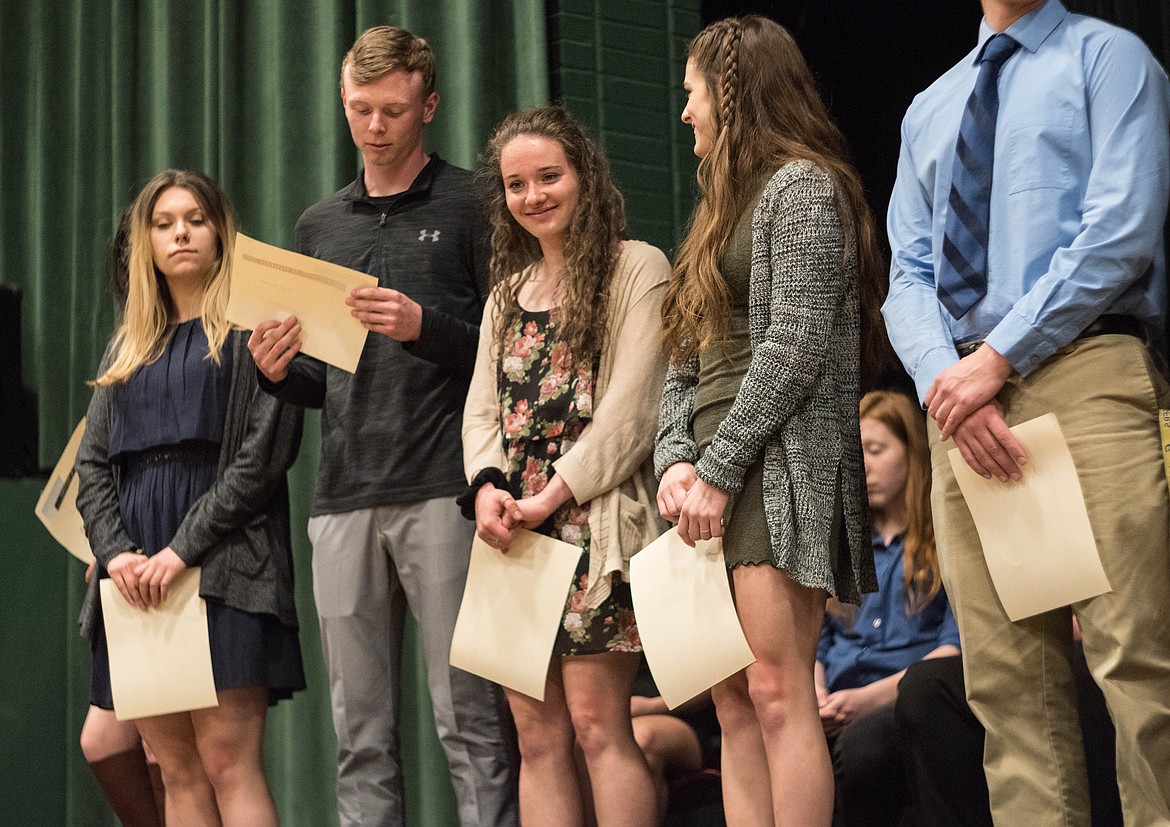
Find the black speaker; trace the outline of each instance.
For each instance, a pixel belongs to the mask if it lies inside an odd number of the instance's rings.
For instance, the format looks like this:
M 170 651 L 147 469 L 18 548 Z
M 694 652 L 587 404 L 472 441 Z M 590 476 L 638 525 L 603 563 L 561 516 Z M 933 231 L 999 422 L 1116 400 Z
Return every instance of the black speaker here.
M 25 390 L 22 379 L 21 322 L 21 288 L 8 284 L 0 284 L 0 477 L 19 477 L 31 475 L 36 472 L 36 435 L 35 397 Z

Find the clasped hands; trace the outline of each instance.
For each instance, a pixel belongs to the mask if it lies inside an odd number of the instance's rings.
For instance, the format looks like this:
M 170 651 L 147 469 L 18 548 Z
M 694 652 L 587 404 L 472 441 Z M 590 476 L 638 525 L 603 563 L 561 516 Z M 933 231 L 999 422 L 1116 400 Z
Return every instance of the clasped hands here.
M 532 496 L 517 500 L 508 491 L 500 489 L 489 483 L 483 484 L 475 494 L 476 534 L 491 546 L 504 550 L 510 545 L 519 529 L 536 529 L 542 524 L 565 502 L 572 497 L 572 492 L 559 476 L 553 476 L 541 491 Z
M 420 305 L 399 291 L 381 287 L 368 287 L 354 289 L 346 299 L 346 304 L 352 308 L 351 313 L 366 329 L 380 333 L 400 342 L 415 342 L 421 334 L 422 310 Z M 248 347 L 258 368 L 270 382 L 280 382 L 287 378 L 289 364 L 301 347 L 301 326 L 296 318 L 291 316 L 282 321 L 270 320 L 257 325 L 249 338 Z
M 892 703 L 896 696 L 896 691 L 891 694 L 883 691 L 883 687 L 875 683 L 860 687 L 843 689 L 830 693 L 823 686 L 817 685 L 817 696 L 820 718 L 827 737 L 835 737 L 849 724 L 866 714 L 888 703 Z
M 1002 407 L 995 397 L 1013 371 L 1009 362 L 989 345 L 985 344 L 942 371 L 933 382 L 924 399 L 929 416 L 938 424 L 942 441 L 953 437 L 961 456 L 974 471 L 987 479 L 994 477 L 1002 482 L 1021 479 L 1020 467 L 1026 463 L 1026 455 L 1022 446 L 1006 425 Z
M 686 544 L 693 547 L 697 541 L 722 537 L 724 532 L 724 513 L 730 496 L 727 492 L 708 484 L 696 476 L 693 463 L 677 462 L 668 467 L 664 473 L 657 493 L 657 502 L 662 518 L 678 524 L 678 533 Z
M 177 575 L 187 568 L 186 564 L 169 545 L 154 555 L 147 557 L 137 552 L 129 551 L 121 552 L 113 558 L 107 568 L 111 580 L 128 603 L 142 610 L 162 605 L 169 593 L 169 587 Z

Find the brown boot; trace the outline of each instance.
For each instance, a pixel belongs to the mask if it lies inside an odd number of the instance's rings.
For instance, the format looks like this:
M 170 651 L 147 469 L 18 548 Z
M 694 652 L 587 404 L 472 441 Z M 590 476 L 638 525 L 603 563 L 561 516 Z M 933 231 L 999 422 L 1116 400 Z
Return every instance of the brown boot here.
M 137 747 L 88 764 L 115 813 L 125 827 L 163 827 L 155 801 L 154 793 L 143 750 Z

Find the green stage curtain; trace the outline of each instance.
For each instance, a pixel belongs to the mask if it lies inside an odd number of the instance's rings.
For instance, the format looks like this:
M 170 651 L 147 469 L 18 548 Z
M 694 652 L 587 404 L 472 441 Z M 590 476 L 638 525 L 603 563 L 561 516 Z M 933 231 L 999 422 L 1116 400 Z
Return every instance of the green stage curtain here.
M 291 247 L 295 221 L 304 208 L 352 180 L 359 165 L 339 104 L 339 61 L 358 33 L 384 22 L 404 26 L 429 40 L 438 55 L 440 104 L 427 145 L 452 162 L 471 167 L 493 124 L 510 110 L 547 103 L 548 73 L 544 4 L 538 0 L 104 0 L 0 0 L 0 279 L 23 289 L 23 371 L 25 384 L 38 398 L 39 464 L 50 468 L 89 401 L 88 378 L 92 378 L 115 317 L 102 272 L 106 245 L 120 210 L 151 175 L 164 167 L 194 167 L 215 177 L 233 200 L 246 233 L 269 243 Z M 335 825 L 334 746 L 312 597 L 309 548 L 304 528 L 319 448 L 318 419 L 311 415 L 292 483 L 301 638 L 311 689 L 270 712 L 267 743 L 269 773 L 284 825 Z M 69 705 L 67 717 L 41 736 L 69 743 L 63 776 L 46 768 L 42 811 L 16 816 L 18 824 L 114 825 L 75 745 L 87 698 L 89 655 L 70 624 L 67 636 L 27 643 L 65 650 Z M 431 717 L 420 658 L 411 638 L 407 646 L 403 733 L 408 761 L 409 824 L 455 824 L 453 796 Z M 80 566 L 71 564 L 59 587 L 74 618 L 83 588 Z

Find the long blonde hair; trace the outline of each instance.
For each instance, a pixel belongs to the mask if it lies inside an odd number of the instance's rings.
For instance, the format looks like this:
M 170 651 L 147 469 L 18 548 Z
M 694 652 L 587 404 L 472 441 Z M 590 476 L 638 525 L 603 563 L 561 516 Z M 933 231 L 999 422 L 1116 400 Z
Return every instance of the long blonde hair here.
M 876 391 L 865 394 L 860 403 L 860 419 L 871 418 L 885 425 L 906 448 L 907 476 L 903 497 L 906 526 L 903 536 L 904 590 L 908 611 L 912 613 L 925 608 L 939 592 L 941 584 L 930 501 L 931 463 L 924 416 L 920 408 L 904 394 L 888 391 Z
M 495 345 L 500 346 L 519 313 L 517 299 L 522 283 L 511 277 L 542 258 L 538 240 L 519 225 L 508 210 L 499 158 L 504 147 L 518 136 L 544 137 L 557 143 L 578 175 L 579 189 L 576 208 L 567 228 L 564 246 L 564 270 L 561 274 L 561 302 L 557 311 L 558 339 L 565 341 L 578 364 L 591 364 L 601 349 L 606 326 L 610 290 L 622 241 L 628 238 L 624 201 L 612 177 L 608 161 L 585 129 L 564 107 L 554 105 L 508 115 L 497 127 L 484 151 L 482 175 L 489 181 L 489 213 L 492 227 L 490 269 L 493 292 L 500 304 L 493 333 Z
M 116 257 L 125 263 L 127 292 L 119 323 L 112 340 L 110 366 L 93 383 L 99 386 L 110 386 L 127 380 L 139 367 L 156 361 L 164 350 L 174 310 L 166 280 L 155 264 L 150 235 L 153 210 L 161 194 L 171 187 L 181 187 L 192 194 L 216 233 L 218 244 L 218 258 L 205 284 L 201 307 L 202 324 L 209 343 L 208 357 L 220 365 L 220 355 L 231 326 L 225 317 L 230 285 L 230 267 L 237 225 L 234 213 L 224 194 L 213 180 L 199 172 L 169 169 L 157 174 L 144 186 L 128 209 L 128 225 L 125 235 L 126 253 Z
M 717 21 L 701 31 L 688 46 L 688 57 L 702 74 L 712 103 L 711 112 L 714 139 L 710 150 L 700 161 L 697 174 L 700 200 L 676 260 L 673 277 L 664 299 L 664 342 L 674 364 L 681 364 L 710 344 L 727 340 L 730 321 L 730 297 L 720 264 L 736 224 L 764 177 L 792 160 L 809 160 L 829 174 L 838 193 L 838 209 L 848 237 L 855 234 L 859 265 L 862 314 L 862 388 L 869 387 L 884 365 L 885 339 L 879 313 L 886 269 L 872 215 L 842 134 L 830 118 L 798 46 L 784 27 L 757 14 Z

